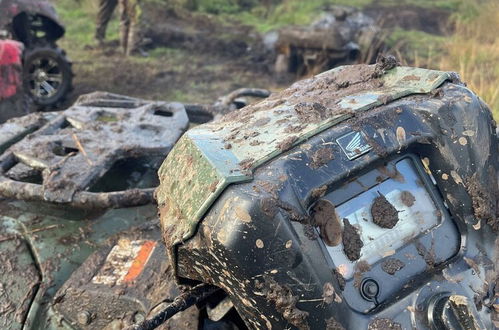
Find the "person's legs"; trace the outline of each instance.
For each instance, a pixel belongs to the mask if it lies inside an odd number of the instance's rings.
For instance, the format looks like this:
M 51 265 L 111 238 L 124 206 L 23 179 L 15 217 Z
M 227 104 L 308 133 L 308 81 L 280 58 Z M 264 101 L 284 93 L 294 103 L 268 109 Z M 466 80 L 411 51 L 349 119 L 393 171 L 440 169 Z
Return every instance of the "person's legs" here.
M 128 49 L 128 44 L 130 29 L 129 5 L 129 0 L 119 0 L 120 18 L 120 45 L 122 48 L 124 53 L 126 54 Z
M 117 5 L 118 0 L 99 0 L 99 7 L 97 15 L 96 26 L 95 38 L 98 42 L 102 42 L 105 38 L 107 26 Z
M 128 38 L 128 42 L 127 55 L 133 55 L 139 53 L 142 40 L 141 19 L 141 9 L 138 0 L 129 0 L 129 10 L 130 26 Z

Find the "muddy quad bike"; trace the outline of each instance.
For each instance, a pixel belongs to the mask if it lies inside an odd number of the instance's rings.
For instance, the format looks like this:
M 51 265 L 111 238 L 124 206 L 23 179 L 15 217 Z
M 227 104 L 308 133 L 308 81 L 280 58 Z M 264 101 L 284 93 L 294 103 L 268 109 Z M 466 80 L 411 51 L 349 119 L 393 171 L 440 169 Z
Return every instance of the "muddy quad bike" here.
M 64 35 L 65 29 L 59 21 L 53 5 L 47 1 L 23 0 L 1 0 L 0 5 L 0 31 L 3 37 L 11 38 L 20 41 L 25 45 L 24 62 L 24 83 L 26 91 L 37 105 L 42 108 L 53 108 L 60 104 L 72 87 L 72 74 L 71 63 L 63 50 L 57 46 L 56 41 Z
M 333 6 L 317 20 L 308 26 L 297 26 L 285 27 L 267 34 L 264 38 L 264 42 L 269 49 L 275 52 L 276 56 L 274 67 L 276 74 L 294 73 L 299 76 L 321 72 L 340 65 L 359 63 L 373 63 L 378 53 L 383 47 L 380 28 L 376 24 L 375 20 L 354 8 L 342 6 Z
M 156 265 L 163 267 L 166 260 L 164 245 L 152 246 L 151 236 L 161 242 L 156 206 L 153 202 L 153 191 L 158 184 L 157 171 L 164 157 L 192 122 L 202 122 L 212 118 L 216 111 L 227 111 L 217 102 L 216 106 L 188 105 L 177 103 L 155 102 L 100 92 L 83 96 L 70 108 L 61 112 L 40 112 L 12 119 L 0 126 L 0 329 L 63 329 L 76 328 L 54 314 L 53 307 L 66 299 L 55 294 L 70 276 L 93 251 L 104 250 L 114 242 L 119 242 L 127 252 L 134 251 L 146 254 L 140 248 L 143 244 L 156 253 L 155 258 L 162 262 Z M 126 300 L 130 297 L 122 293 L 124 301 L 119 307 L 119 313 L 130 314 L 138 321 L 159 298 L 164 299 L 164 286 L 154 296 L 148 288 L 141 287 L 147 283 L 160 283 L 162 272 L 158 269 L 156 274 L 136 288 L 148 301 Z M 79 306 L 79 323 L 99 324 Z M 246 89 L 232 94 L 235 102 L 238 96 L 256 93 L 263 96 L 265 91 Z M 133 278 L 132 274 L 125 278 L 126 283 Z M 103 275 L 101 283 L 110 283 Z M 176 287 L 172 287 L 172 294 L 178 294 Z M 112 300 L 121 295 L 113 293 Z
M 499 288 L 498 149 L 496 126 L 488 107 L 452 73 L 397 66 L 393 58 L 383 58 L 375 65 L 360 65 L 340 67 L 295 84 L 263 101 L 227 115 L 217 122 L 197 126 L 183 135 L 166 158 L 159 171 L 160 185 L 156 192 L 160 215 L 161 229 L 174 279 L 186 287 L 186 292 L 157 313 L 132 329 L 151 329 L 181 310 L 195 303 L 208 320 L 222 322 L 229 328 L 273 329 L 491 329 L 499 327 Z M 111 313 L 94 303 L 102 292 L 90 292 L 100 277 L 110 273 L 122 283 L 107 290 L 126 290 L 124 272 L 132 273 L 133 266 L 117 260 L 119 246 L 106 256 L 88 263 L 89 269 L 68 281 L 63 301 L 55 307 L 66 319 L 77 320 L 76 304 L 83 295 L 86 300 L 84 307 L 99 322 Z M 165 302 L 171 299 L 165 291 Z

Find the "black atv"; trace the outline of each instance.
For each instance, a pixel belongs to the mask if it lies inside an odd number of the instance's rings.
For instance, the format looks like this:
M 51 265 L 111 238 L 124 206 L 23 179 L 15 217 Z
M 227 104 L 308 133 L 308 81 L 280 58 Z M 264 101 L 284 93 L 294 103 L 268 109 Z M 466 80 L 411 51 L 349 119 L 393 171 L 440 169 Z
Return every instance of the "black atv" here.
M 64 50 L 58 47 L 56 43 L 65 33 L 65 29 L 59 21 L 53 5 L 47 1 L 23 0 L 1 0 L 0 5 L 0 29 L 1 37 L 14 39 L 20 41 L 25 45 L 24 62 L 24 88 L 36 105 L 43 109 L 55 107 L 61 103 L 72 88 L 72 79 L 73 75 L 71 65 Z
M 159 171 L 160 185 L 156 192 L 162 232 L 175 280 L 192 289 L 134 329 L 152 329 L 177 311 L 196 303 L 211 321 L 223 321 L 232 328 L 269 329 L 491 329 L 499 327 L 499 289 L 498 144 L 495 122 L 487 105 L 464 85 L 454 73 L 396 66 L 396 59 L 379 58 L 378 64 L 340 67 L 300 82 L 260 102 L 229 114 L 219 121 L 195 127 L 184 134 L 171 151 Z M 99 319 L 102 313 L 87 306 Z

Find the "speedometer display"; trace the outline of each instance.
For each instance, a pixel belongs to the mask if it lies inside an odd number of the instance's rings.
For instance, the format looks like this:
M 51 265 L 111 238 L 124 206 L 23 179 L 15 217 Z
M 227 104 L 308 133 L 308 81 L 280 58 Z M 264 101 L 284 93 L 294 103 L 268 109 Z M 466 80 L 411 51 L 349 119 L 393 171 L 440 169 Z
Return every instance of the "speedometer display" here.
M 336 215 L 342 229 L 342 240 L 335 246 L 326 245 L 326 249 L 340 273 L 347 279 L 352 278 L 356 262 L 364 261 L 371 265 L 383 258 L 394 254 L 396 250 L 414 238 L 438 225 L 441 218 L 441 213 L 436 206 L 432 198 L 423 185 L 411 160 L 406 158 L 396 163 L 395 168 L 398 175 L 390 177 L 350 199 L 336 206 Z

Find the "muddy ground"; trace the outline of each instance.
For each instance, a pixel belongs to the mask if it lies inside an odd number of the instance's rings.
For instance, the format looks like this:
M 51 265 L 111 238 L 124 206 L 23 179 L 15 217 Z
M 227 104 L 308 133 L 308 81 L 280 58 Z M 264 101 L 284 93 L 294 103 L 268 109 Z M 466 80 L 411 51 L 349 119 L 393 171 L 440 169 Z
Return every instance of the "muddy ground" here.
M 148 49 L 150 56 L 145 58 L 136 57 L 126 58 L 121 53 L 116 39 L 109 41 L 106 47 L 96 48 L 93 44 L 74 46 L 69 33 L 61 43 L 67 50 L 72 60 L 75 74 L 73 91 L 62 107 L 69 105 L 80 95 L 97 90 L 102 90 L 149 99 L 172 100 L 184 102 L 212 102 L 219 96 L 239 87 L 255 87 L 275 90 L 282 89 L 301 77 L 293 75 L 276 79 L 272 71 L 274 58 L 263 47 L 259 33 L 252 27 L 233 22 L 223 21 L 216 17 L 176 10 L 151 10 L 146 30 L 152 42 Z M 441 35 L 447 33 L 449 27 L 447 23 L 450 12 L 442 9 L 429 9 L 405 5 L 385 7 L 379 6 L 375 2 L 366 9 L 367 14 L 377 18 L 382 26 L 388 31 L 397 27 L 420 30 Z

